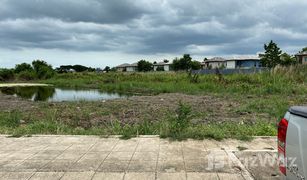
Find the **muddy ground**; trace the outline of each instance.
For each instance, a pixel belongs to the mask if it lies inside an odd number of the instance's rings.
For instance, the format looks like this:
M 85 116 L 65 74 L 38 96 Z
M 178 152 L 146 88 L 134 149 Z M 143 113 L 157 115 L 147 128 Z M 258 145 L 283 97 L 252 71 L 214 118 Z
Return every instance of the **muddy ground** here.
M 175 115 L 180 102 L 191 107 L 192 110 L 191 117 L 193 123 L 210 123 L 215 122 L 220 123 L 225 122 L 252 123 L 259 119 L 266 119 L 268 115 L 237 111 L 239 110 L 241 104 L 229 98 L 226 98 L 211 96 L 187 95 L 178 93 L 172 93 L 170 94 L 162 94 L 154 96 L 135 96 L 123 99 L 89 102 L 61 102 L 57 103 L 39 102 L 34 102 L 27 100 L 21 99 L 17 97 L 0 94 L 0 108 L 2 112 L 6 111 L 17 111 L 26 114 L 23 119 L 26 121 L 31 121 L 32 119 L 51 118 L 75 126 L 79 126 L 86 128 L 102 125 L 111 121 L 117 120 L 126 124 L 133 124 L 145 120 L 153 122 L 162 121 Z

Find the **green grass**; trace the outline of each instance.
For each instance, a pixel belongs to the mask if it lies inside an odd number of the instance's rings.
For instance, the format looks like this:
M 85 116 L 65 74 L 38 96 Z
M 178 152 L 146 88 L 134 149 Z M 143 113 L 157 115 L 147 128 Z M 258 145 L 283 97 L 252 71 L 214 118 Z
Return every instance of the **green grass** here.
M 159 135 L 163 138 L 169 137 L 171 138 L 180 140 L 189 138 L 198 139 L 210 138 L 218 140 L 221 140 L 225 138 L 232 138 L 244 140 L 249 140 L 253 136 L 272 136 L 276 135 L 276 126 L 273 124 L 269 124 L 264 121 L 260 121 L 255 124 L 240 124 L 228 123 L 204 125 L 190 125 L 184 129 L 172 129 L 172 126 L 167 121 L 154 123 L 145 122 L 139 123 L 133 125 L 109 124 L 107 126 L 93 127 L 86 129 L 83 128 L 70 126 L 59 122 L 47 120 L 38 121 L 34 121 L 26 125 L 21 125 L 13 127 L 7 126 L 0 126 L 0 134 L 10 134 L 15 137 L 37 134 L 71 135 L 97 135 L 101 136 L 120 135 L 125 139 L 138 136 L 139 135 Z
M 170 111 L 162 108 L 155 114 L 160 121 L 152 121 L 152 115 L 146 111 L 139 111 L 144 114 L 135 123 L 122 122 L 120 118 L 116 119 L 112 118 L 108 121 L 104 121 L 97 123 L 93 122 L 93 113 L 98 117 L 108 116 L 117 117 L 134 104 L 124 104 L 108 103 L 108 107 L 99 103 L 81 102 L 67 102 L 51 108 L 49 103 L 40 103 L 37 112 L 23 111 L 0 112 L 0 133 L 11 134 L 15 136 L 35 134 L 61 134 L 94 135 L 106 136 L 111 135 L 122 135 L 122 138 L 128 138 L 140 135 L 158 135 L 178 139 L 194 138 L 196 139 L 211 138 L 219 140 L 226 138 L 232 138 L 248 140 L 253 136 L 267 136 L 276 135 L 276 124 L 290 105 L 300 105 L 306 103 L 307 93 L 307 66 L 297 66 L 286 68 L 276 68 L 272 71 L 255 74 L 237 74 L 221 76 L 211 75 L 200 75 L 197 80 L 186 73 L 163 72 L 141 73 L 111 73 L 101 74 L 91 73 L 59 74 L 51 79 L 40 81 L 42 83 L 48 83 L 62 87 L 89 88 L 96 88 L 102 91 L 139 94 L 180 93 L 198 95 L 209 95 L 216 98 L 222 98 L 240 105 L 236 108 L 228 108 L 235 114 L 251 114 L 254 118 L 250 120 L 239 118 L 235 121 L 223 121 L 215 122 L 213 118 L 209 123 L 191 123 L 192 116 L 199 117 L 209 116 L 210 112 L 196 112 L 184 104 L 179 104 L 177 110 Z M 20 124 L 21 120 L 25 120 L 26 124 Z
M 193 83 L 193 78 L 186 73 L 163 72 L 141 73 L 107 73 L 103 74 L 89 73 L 84 73 L 74 74 L 70 73 L 64 74 L 59 74 L 53 78 L 40 82 L 54 84 L 55 86 L 84 88 L 97 88 L 106 91 L 129 93 L 154 94 L 165 93 L 173 93 L 177 92 L 181 93 L 198 94 L 210 93 L 225 94 L 248 94 L 265 95 L 282 94 L 286 95 L 293 94 L 303 94 L 307 92 L 306 84 L 307 66 L 296 66 L 298 67 L 284 68 L 276 68 L 270 72 L 266 72 L 255 74 L 236 74 L 219 77 L 215 75 L 200 75 L 198 78 L 196 83 Z
M 244 140 L 250 140 L 252 136 L 269 136 L 276 135 L 276 128 L 274 124 L 261 120 L 254 123 L 233 123 L 229 122 L 205 124 L 193 124 L 190 122 L 193 113 L 191 109 L 187 104 L 179 103 L 178 107 L 175 114 L 171 114 L 161 121 L 153 122 L 146 119 L 132 124 L 120 122 L 119 120 L 111 121 L 101 125 L 85 128 L 78 125 L 80 119 L 74 120 L 67 122 L 59 120 L 55 110 L 41 110 L 46 114 L 39 116 L 16 111 L 12 112 L 4 112 L 0 113 L 0 134 L 9 134 L 13 137 L 28 136 L 34 134 L 45 134 L 68 135 L 97 135 L 101 136 L 122 135 L 123 140 L 140 135 L 159 135 L 163 138 L 170 138 L 178 140 L 181 140 L 189 138 L 198 139 L 210 138 L 218 140 L 221 140 L 225 138 L 234 138 Z M 27 119 L 27 122 L 23 124 L 19 123 L 21 119 Z

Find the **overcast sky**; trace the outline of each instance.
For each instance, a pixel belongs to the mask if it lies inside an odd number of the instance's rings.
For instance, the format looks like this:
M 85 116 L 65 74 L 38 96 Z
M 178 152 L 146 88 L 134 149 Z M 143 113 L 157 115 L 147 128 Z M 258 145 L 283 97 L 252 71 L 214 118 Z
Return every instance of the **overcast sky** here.
M 164 59 L 172 59 L 185 53 L 190 53 L 194 59 L 201 60 L 205 57 L 222 56 L 228 57 L 244 55 L 255 55 L 263 50 L 263 44 L 272 39 L 285 51 L 289 53 L 295 53 L 307 44 L 307 0 L 301 0 L 159 0 L 0 0 L 0 67 L 14 67 L 16 63 L 30 62 L 34 59 L 42 59 L 55 66 L 66 64 L 81 64 L 94 67 L 114 66 L 126 62 L 132 63 L 142 59 L 157 61 Z

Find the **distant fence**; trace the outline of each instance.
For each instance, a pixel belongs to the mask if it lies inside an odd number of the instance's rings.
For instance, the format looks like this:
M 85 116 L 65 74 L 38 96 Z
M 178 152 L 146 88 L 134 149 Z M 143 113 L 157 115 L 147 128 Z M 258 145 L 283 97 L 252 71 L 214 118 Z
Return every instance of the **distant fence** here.
M 223 75 L 230 74 L 248 74 L 257 73 L 261 72 L 268 71 L 268 68 L 252 68 L 250 69 L 210 69 L 194 70 L 191 72 L 194 74 L 225 74 Z

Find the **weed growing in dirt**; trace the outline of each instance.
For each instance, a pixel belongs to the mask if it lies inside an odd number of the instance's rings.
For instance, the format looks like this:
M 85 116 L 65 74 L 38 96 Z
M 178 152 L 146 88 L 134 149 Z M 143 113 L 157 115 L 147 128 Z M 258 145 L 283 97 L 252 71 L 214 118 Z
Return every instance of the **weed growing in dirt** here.
M 192 110 L 191 111 L 191 106 L 188 105 L 183 103 L 180 101 L 177 109 L 176 110 L 176 114 L 174 117 L 170 117 L 167 122 L 168 122 L 168 133 L 163 136 L 171 137 L 177 139 L 179 138 L 180 139 L 190 124 L 190 117 Z
M 20 113 L 17 111 L 11 111 L 13 112 L 0 113 L 0 127 L 3 126 L 3 127 L 14 128 L 18 127 L 20 124 Z

